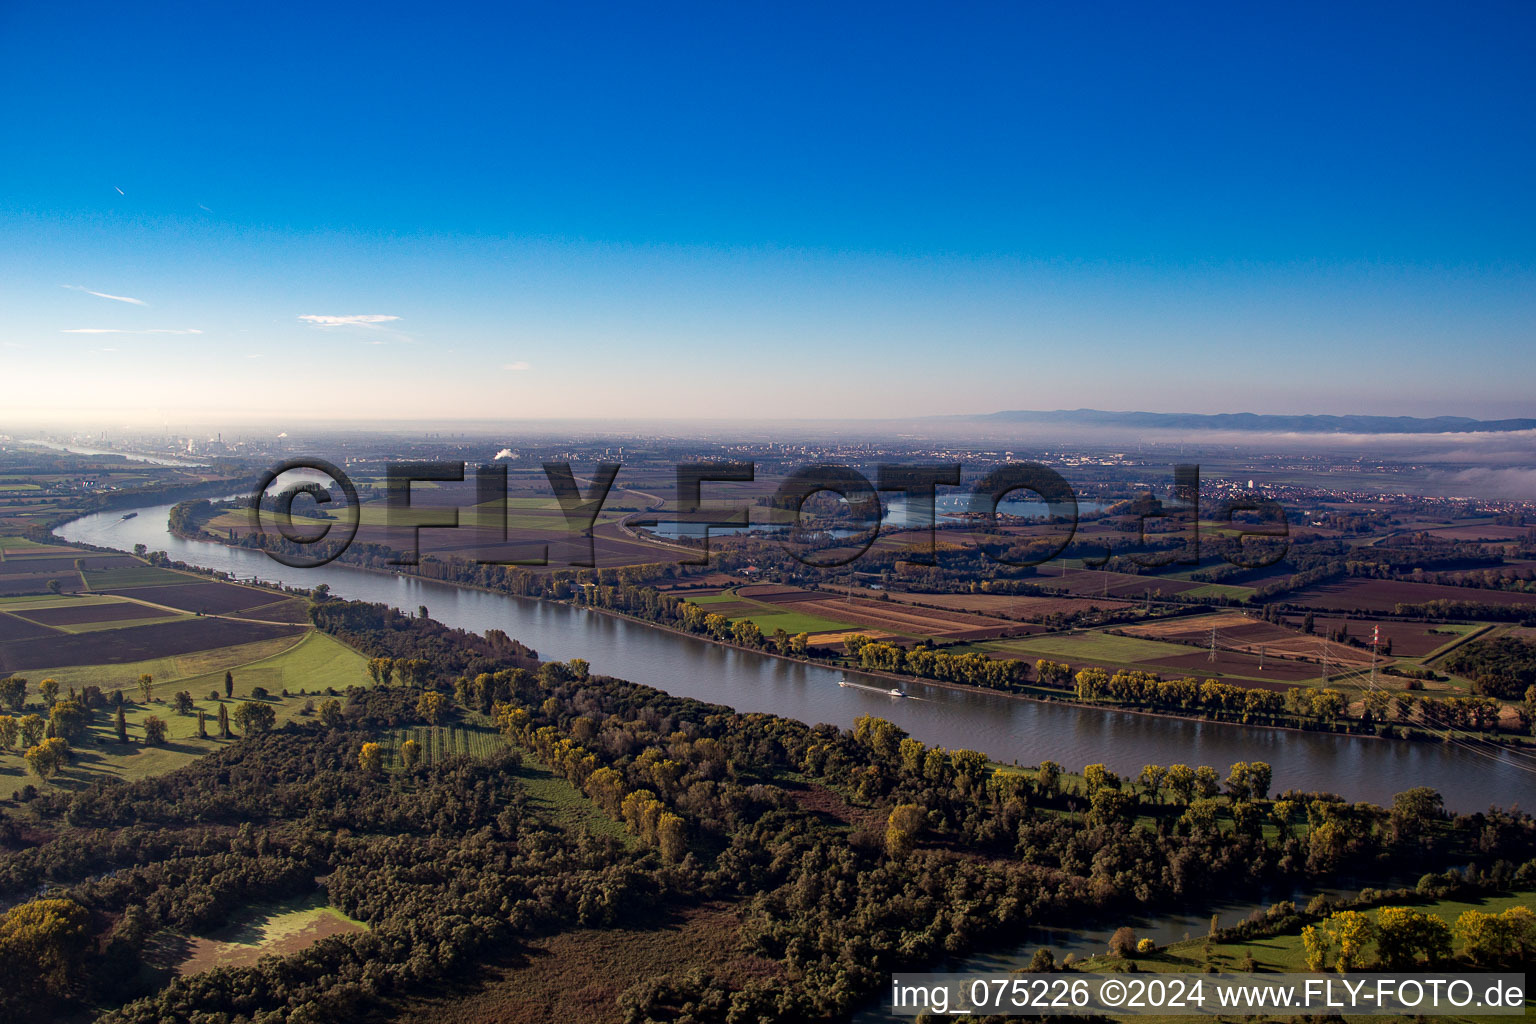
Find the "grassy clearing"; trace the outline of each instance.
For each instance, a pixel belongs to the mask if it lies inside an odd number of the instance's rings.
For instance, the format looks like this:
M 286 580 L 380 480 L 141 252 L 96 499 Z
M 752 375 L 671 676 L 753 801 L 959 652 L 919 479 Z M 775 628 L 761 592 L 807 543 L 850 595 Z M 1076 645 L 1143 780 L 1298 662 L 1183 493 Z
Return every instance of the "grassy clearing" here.
M 167 933 L 152 939 L 145 959 L 184 977 L 217 967 L 241 967 L 254 965 L 263 955 L 290 955 L 326 937 L 366 930 L 366 926 L 327 904 L 323 895 L 317 894 L 249 908 L 232 923 L 206 936 L 187 938 Z
M 38 548 L 46 546 L 20 536 L 0 536 L 0 551 L 23 550 L 33 548 Z
M 607 835 L 619 840 L 631 848 L 636 840 L 620 823 L 609 817 L 589 798 L 570 782 L 544 765 L 533 751 L 518 747 L 524 761 L 518 772 L 518 779 L 528 791 L 534 807 L 563 830 L 575 832 L 584 830 L 594 835 Z
M 76 761 L 50 783 L 61 788 L 74 788 L 107 777 L 134 779 L 158 775 L 181 767 L 228 742 L 217 738 L 218 706 L 225 705 L 230 712 L 258 686 L 267 687 L 279 726 L 294 719 L 304 720 L 303 707 L 327 689 L 370 684 L 364 657 L 327 634 L 311 631 L 296 642 L 286 638 L 124 666 L 81 666 L 28 674 L 36 713 L 36 683 L 52 675 L 63 687 L 99 684 L 109 693 L 120 688 L 129 702 L 124 711 L 131 742 L 127 746 L 117 743 L 112 709 L 97 710 L 87 737 L 76 746 Z M 0 796 L 7 796 L 36 779 L 27 774 L 19 752 L 0 752 Z M 143 747 L 143 720 L 153 714 L 167 725 L 167 744 L 161 747 Z M 136 680 L 142 670 L 155 676 L 153 700 L 141 704 Z M 186 690 L 195 698 L 193 714 L 179 715 L 171 705 L 175 692 Z M 224 671 L 234 672 L 234 699 L 222 698 Z M 197 709 L 206 712 L 209 739 L 197 736 Z M 280 695 L 286 686 L 294 695 L 285 699 Z

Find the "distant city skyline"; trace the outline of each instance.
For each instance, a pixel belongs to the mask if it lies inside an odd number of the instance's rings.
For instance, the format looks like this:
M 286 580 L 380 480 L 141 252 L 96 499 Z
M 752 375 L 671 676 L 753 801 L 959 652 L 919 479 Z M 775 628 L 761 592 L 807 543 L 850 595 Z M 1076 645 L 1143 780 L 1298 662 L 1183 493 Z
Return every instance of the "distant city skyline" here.
M 1502 417 L 1536 416 L 1530 350 L 1536 337 L 1536 202 L 1527 179 L 1536 161 L 1536 12 L 1517 4 L 1119 10 L 1109 18 L 1007 4 L 971 8 L 750 6 L 582 11 L 500 7 L 428 22 L 408 7 L 342 5 L 300 14 L 91 5 L 0 9 L 0 89 L 10 99 L 0 175 L 0 353 L 9 383 L 2 424 L 583 419 L 882 419 L 1034 409 Z

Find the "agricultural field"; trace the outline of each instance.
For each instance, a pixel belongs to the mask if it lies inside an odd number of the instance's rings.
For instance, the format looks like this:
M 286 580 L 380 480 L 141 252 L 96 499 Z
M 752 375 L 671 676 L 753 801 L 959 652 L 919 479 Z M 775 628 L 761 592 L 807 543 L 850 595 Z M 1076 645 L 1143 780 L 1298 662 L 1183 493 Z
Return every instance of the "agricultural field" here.
M 1268 657 L 1299 659 L 1320 662 L 1325 654 L 1329 663 L 1336 666 L 1369 665 L 1371 652 L 1324 639 L 1324 635 L 1309 635 L 1234 610 L 1200 615 L 1178 617 L 1118 627 L 1119 631 L 1131 636 L 1182 643 L 1207 648 L 1214 631 L 1218 651 L 1237 651 L 1249 654 L 1263 653 Z
M 280 598 L 272 603 L 254 606 L 230 613 L 231 617 L 266 621 L 305 624 L 309 622 L 308 614 L 309 602 L 304 598 L 296 597 Z
M 74 634 L 57 631 L 49 636 L 8 642 L 0 646 L 0 672 L 16 673 L 72 664 L 99 665 L 128 664 L 147 659 L 236 646 L 279 637 L 297 637 L 304 629 L 297 625 L 246 622 L 226 619 L 182 617 L 149 625 L 135 625 Z
M 484 757 L 506 746 L 506 741 L 497 729 L 487 724 L 449 723 L 437 726 L 419 726 L 393 729 L 379 739 L 385 750 L 385 766 L 390 769 L 403 769 L 400 747 L 405 741 L 414 740 L 420 744 L 423 764 L 431 764 L 456 755 Z
M 620 522 L 631 512 L 650 502 L 625 501 L 616 487 L 598 515 L 590 539 L 572 531 L 559 503 L 542 478 L 542 495 L 519 495 L 506 498 L 505 523 L 496 502 L 479 504 L 472 473 L 467 481 L 412 483 L 412 508 L 391 510 L 382 496 L 360 505 L 356 542 L 382 544 L 398 550 L 412 546 L 412 527 L 422 527 L 415 542 L 423 554 L 495 560 L 534 560 L 547 557 L 550 569 L 565 568 L 575 559 L 585 560 L 590 546 L 597 567 L 614 567 L 676 560 L 689 552 L 623 527 Z M 222 512 L 203 527 L 215 535 L 236 539 L 253 529 L 247 510 Z M 339 521 L 294 515 L 295 526 L 316 532 Z M 457 512 L 458 526 L 450 528 L 432 525 L 451 521 Z
M 1374 630 L 1378 630 L 1384 649 L 1387 641 L 1391 642 L 1390 653 L 1393 658 L 1428 658 L 1452 644 L 1456 644 L 1487 627 L 1475 624 L 1409 622 L 1396 619 L 1319 613 L 1314 615 L 1314 633 L 1319 638 L 1330 635 L 1344 627 L 1351 636 L 1368 644 Z M 1286 624 L 1300 628 L 1302 616 L 1289 616 Z M 1355 653 L 1369 662 L 1369 648 L 1362 651 L 1357 648 Z
M 1526 607 L 1536 614 L 1536 594 L 1405 581 L 1356 578 L 1346 578 L 1317 584 L 1286 595 L 1287 603 L 1310 608 L 1359 612 L 1391 611 L 1399 604 L 1416 604 L 1435 600 L 1471 602 Z
M 1093 665 L 1112 671 L 1123 668 L 1155 673 L 1165 678 L 1183 676 L 1232 681 L 1245 685 L 1276 689 L 1318 678 L 1321 673 L 1319 665 L 1219 648 L 1213 661 L 1208 650 L 1136 636 L 1125 636 L 1094 630 L 985 642 L 973 648 L 1000 656 L 1030 661 L 1042 658 L 1063 662 L 1076 669 Z
M 222 615 L 245 611 L 282 600 L 282 595 L 263 589 L 216 581 L 193 581 L 190 577 L 180 576 L 179 582 L 172 584 L 130 587 L 120 589 L 93 587 L 96 591 L 156 604 L 183 611 L 206 615 Z
M 184 573 L 145 564 L 137 564 L 129 567 L 83 571 L 83 575 L 89 590 L 100 592 L 124 589 L 183 585 L 195 578 Z
M 79 572 L 72 570 L 62 573 L 11 573 L 0 575 L 0 597 L 9 596 L 39 595 L 51 592 L 56 588 L 60 593 L 76 593 L 85 589 Z
M 874 597 L 879 593 L 886 593 L 892 601 L 935 609 L 974 613 L 987 616 L 1031 622 L 1041 622 L 1053 615 L 1070 615 L 1080 612 L 1117 610 L 1131 606 L 1131 602 L 1100 598 L 1046 597 L 981 593 L 977 594 L 947 594 L 889 590 L 880 592 L 865 588 L 847 588 L 839 586 L 824 586 L 822 590 L 844 593 L 852 589 L 855 596 Z
M 6 583 L 22 581 L 21 594 L 0 597 L 0 672 L 34 671 L 65 665 L 110 665 L 242 645 L 279 637 L 295 638 L 307 625 L 307 602 L 271 590 L 237 585 L 149 565 L 129 555 L 98 555 L 67 547 L 33 545 L 17 549 L 0 567 L 11 569 L 30 564 L 85 565 L 57 578 L 59 593 L 49 593 L 44 578 L 28 574 L 0 573 L 0 595 L 7 594 Z M 250 613 L 259 610 L 270 611 L 270 619 Z M 81 594 L 82 575 L 91 591 Z
M 30 619 L 6 613 L 0 611 L 0 644 L 13 641 L 30 640 L 54 635 L 55 631 Z
M 94 627 L 165 615 L 163 610 L 154 609 L 134 601 L 124 600 L 110 600 L 91 603 L 73 603 L 68 605 L 43 607 L 12 613 L 36 623 L 72 632 L 75 627 Z
M 1016 622 L 966 612 L 923 608 L 891 600 L 872 600 L 830 591 L 808 591 L 793 587 L 770 585 L 745 586 L 736 591 L 739 598 L 763 606 L 765 610 L 783 613 L 794 613 L 841 624 L 821 628 L 828 629 L 864 626 L 914 638 L 970 640 L 1032 632 L 1030 628 Z
M 131 779 L 163 774 L 223 745 L 216 730 L 217 709 L 223 704 L 231 713 L 241 700 L 250 699 L 256 686 L 267 689 L 278 723 L 305 718 L 305 706 L 332 688 L 339 693 L 349 686 L 370 686 L 365 659 L 339 640 L 314 630 L 304 634 L 176 656 L 164 656 L 127 664 L 59 666 L 27 674 L 32 711 L 38 711 L 37 684 L 43 678 L 55 678 L 63 689 L 97 685 L 108 695 L 120 689 L 127 700 L 125 715 L 132 743 L 125 748 L 117 742 L 111 708 L 95 710 L 86 738 L 75 747 L 75 761 L 51 781 L 51 785 L 69 789 L 106 776 Z M 28 784 L 36 784 L 17 751 L 0 752 L 0 798 Z M 158 748 L 142 746 L 143 720 L 153 714 L 167 725 L 167 744 Z M 194 697 L 194 711 L 187 715 L 178 714 L 171 705 L 175 692 L 186 690 Z M 152 699 L 144 703 L 136 685 L 141 673 L 154 677 Z M 196 711 L 206 712 L 209 738 L 198 737 Z M 234 676 L 234 698 L 224 698 L 224 675 L 227 670 Z M 293 696 L 282 697 L 285 687 Z
M 1064 564 L 1060 575 L 1050 575 L 1044 572 L 1031 581 L 1039 586 L 1075 596 L 1110 598 L 1119 598 L 1134 602 L 1149 596 L 1183 594 L 1200 590 L 1210 585 L 1176 578 L 1120 573 L 1090 569 L 1076 569 L 1069 572 Z
M 781 629 L 793 635 L 803 633 L 813 634 L 831 631 L 848 631 L 854 624 L 797 611 L 755 611 L 734 616 L 733 621 L 747 620 L 752 622 L 767 636 Z

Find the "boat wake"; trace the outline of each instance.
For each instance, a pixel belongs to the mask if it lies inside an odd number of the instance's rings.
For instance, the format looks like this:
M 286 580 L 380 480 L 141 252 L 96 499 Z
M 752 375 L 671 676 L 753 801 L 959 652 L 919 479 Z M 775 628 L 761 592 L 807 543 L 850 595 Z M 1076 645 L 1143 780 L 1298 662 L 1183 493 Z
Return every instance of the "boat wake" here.
M 879 694 L 883 694 L 898 699 L 904 699 L 918 701 L 922 701 L 926 699 L 913 696 L 896 687 L 884 688 L 850 681 L 841 677 L 838 681 L 838 686 L 844 688 L 853 688 Z

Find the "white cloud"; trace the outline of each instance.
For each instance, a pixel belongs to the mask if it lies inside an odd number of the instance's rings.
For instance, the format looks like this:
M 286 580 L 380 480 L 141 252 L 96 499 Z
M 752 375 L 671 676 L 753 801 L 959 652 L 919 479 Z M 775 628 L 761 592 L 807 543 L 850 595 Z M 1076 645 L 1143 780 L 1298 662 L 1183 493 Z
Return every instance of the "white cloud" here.
M 105 299 L 141 306 L 147 306 L 146 302 L 137 298 L 115 295 L 96 291 L 77 285 L 63 285 L 69 289 L 83 292 L 87 294 Z
M 502 365 L 502 369 L 508 371 L 518 371 L 516 372 L 526 371 L 531 369 L 531 364 L 525 361 L 517 361 Z
M 325 327 L 344 326 L 371 326 L 402 319 L 395 315 L 373 314 L 347 315 L 342 316 L 306 314 L 297 318 L 313 326 Z
M 64 329 L 60 333 L 81 334 L 119 334 L 142 335 L 202 335 L 202 331 L 198 329 L 159 329 L 131 330 L 107 328 L 79 328 L 75 329 Z

